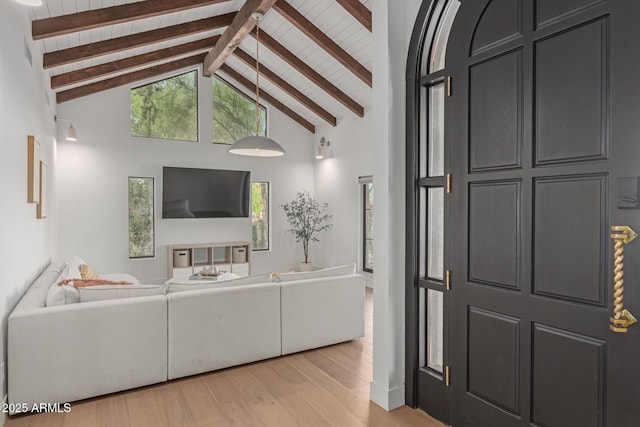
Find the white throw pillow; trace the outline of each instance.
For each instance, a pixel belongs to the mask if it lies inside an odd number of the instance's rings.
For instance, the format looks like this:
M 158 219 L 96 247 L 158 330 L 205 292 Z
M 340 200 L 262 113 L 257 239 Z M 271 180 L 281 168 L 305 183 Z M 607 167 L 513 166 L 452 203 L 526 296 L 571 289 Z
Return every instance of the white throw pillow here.
M 114 299 L 137 297 L 157 295 L 163 295 L 166 290 L 166 285 L 149 285 L 135 284 L 133 285 L 104 285 L 84 287 L 78 289 L 80 298 L 80 302 L 89 302 Z
M 319 270 L 307 272 L 282 273 L 275 275 L 275 281 L 280 282 L 288 282 L 293 281 L 329 277 L 351 275 L 355 274 L 356 268 L 356 263 L 347 265 L 327 268 Z
M 79 272 L 81 271 L 81 267 L 83 264 L 87 264 L 83 259 L 76 255 L 72 255 L 68 263 L 70 267 L 70 268 L 74 268 Z M 76 276 L 81 279 L 81 274 L 80 276 Z
M 193 284 L 170 283 L 168 287 L 167 293 L 171 293 L 189 291 L 200 289 L 219 288 L 254 284 L 267 283 L 271 281 L 271 275 L 269 273 L 241 278 L 237 278 L 229 280 L 220 280 L 220 277 L 223 277 L 227 274 L 232 275 L 232 273 L 226 273 L 220 276 L 216 282 L 197 283 L 195 280 Z
M 68 262 L 63 269 L 59 277 L 51 285 L 48 290 L 45 305 L 48 306 L 64 305 L 65 304 L 78 303 L 80 299 L 78 291 L 71 283 L 63 285 L 57 285 L 64 280 L 80 278 L 80 273 L 75 266 Z

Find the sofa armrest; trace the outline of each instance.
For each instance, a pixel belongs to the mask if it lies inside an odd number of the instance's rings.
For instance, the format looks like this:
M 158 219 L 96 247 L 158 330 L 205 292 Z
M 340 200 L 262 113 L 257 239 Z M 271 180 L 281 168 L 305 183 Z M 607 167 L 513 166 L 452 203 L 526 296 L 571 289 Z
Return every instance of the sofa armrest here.
M 15 405 L 27 404 L 30 408 L 34 403 L 63 403 L 164 381 L 167 377 L 167 303 L 165 295 L 113 300 L 20 310 L 9 315 L 8 323 L 8 402 Z
M 362 275 L 353 275 L 312 279 L 279 283 L 281 287 L 282 335 L 282 353 L 287 354 L 324 346 L 359 338 L 364 336 L 365 279 Z

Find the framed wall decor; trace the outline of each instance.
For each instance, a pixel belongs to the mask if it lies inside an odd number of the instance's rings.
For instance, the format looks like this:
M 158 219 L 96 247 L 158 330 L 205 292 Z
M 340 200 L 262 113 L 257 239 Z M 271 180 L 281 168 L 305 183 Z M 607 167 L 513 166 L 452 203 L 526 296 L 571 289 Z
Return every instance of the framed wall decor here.
M 39 203 L 40 189 L 40 144 L 34 135 L 28 135 L 28 203 Z
M 47 166 L 44 162 L 40 161 L 39 173 L 40 177 L 39 182 L 39 202 L 37 206 L 37 218 L 39 219 L 48 217 L 47 216 Z

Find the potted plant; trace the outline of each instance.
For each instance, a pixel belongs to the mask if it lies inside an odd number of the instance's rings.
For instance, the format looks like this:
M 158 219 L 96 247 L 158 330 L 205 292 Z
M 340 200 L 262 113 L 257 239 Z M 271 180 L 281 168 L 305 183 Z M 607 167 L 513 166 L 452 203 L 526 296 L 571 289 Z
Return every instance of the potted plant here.
M 333 225 L 329 222 L 333 216 L 327 213 L 328 203 L 322 204 L 311 197 L 308 191 L 297 192 L 296 198 L 290 202 L 281 206 L 284 210 L 289 224 L 291 228 L 287 230 L 293 234 L 297 242 L 302 242 L 304 254 L 304 261 L 300 263 L 300 271 L 310 271 L 313 265 L 308 260 L 309 241 L 318 242 L 317 234 Z

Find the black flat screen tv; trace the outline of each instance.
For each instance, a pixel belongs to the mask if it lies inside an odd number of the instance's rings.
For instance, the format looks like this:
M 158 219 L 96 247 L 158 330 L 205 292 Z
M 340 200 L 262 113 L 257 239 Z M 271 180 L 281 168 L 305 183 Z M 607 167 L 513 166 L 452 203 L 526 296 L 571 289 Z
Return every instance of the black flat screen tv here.
M 163 181 L 162 218 L 215 218 L 248 217 L 250 202 L 250 171 L 244 171 L 167 167 L 163 167 Z

